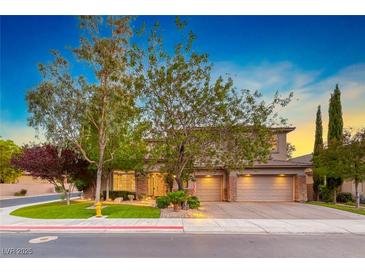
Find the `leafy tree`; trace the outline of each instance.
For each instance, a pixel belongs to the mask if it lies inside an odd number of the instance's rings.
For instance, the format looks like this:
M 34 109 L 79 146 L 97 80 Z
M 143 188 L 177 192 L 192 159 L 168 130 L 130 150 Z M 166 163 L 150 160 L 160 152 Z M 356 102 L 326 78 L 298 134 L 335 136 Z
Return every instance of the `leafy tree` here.
M 313 153 L 313 158 L 316 158 L 323 150 L 323 131 L 322 120 L 321 111 L 321 107 L 319 104 L 316 115 L 316 120 L 315 139 Z M 324 182 L 323 176 L 322 176 L 317 172 L 316 168 L 319 168 L 318 164 L 314 160 L 313 179 L 313 190 L 316 195 L 318 201 L 319 192 L 319 188 Z
M 129 124 L 125 126 L 123 131 L 121 131 L 119 135 L 110 136 L 110 140 L 105 149 L 107 155 L 109 151 L 113 151 L 114 155 L 112 160 L 104 164 L 103 170 L 104 178 L 106 182 L 106 198 L 109 199 L 110 181 L 114 169 L 125 170 L 133 170 L 139 172 L 143 172 L 144 170 L 145 156 L 147 152 L 147 147 L 145 142 L 142 137 L 146 130 L 147 125 L 139 121 L 140 115 L 136 112 L 135 121 L 131 119 Z M 90 134 L 86 135 L 82 141 L 82 143 L 86 149 L 87 153 L 94 156 L 98 154 L 97 144 L 98 140 L 96 129 L 90 128 Z
M 343 121 L 342 114 L 341 97 L 341 93 L 337 83 L 333 94 L 331 94 L 330 102 L 329 107 L 329 115 L 328 134 L 327 139 L 328 147 L 341 145 L 343 140 Z M 334 203 L 336 203 L 337 192 L 337 188 L 342 185 L 343 181 L 344 180 L 340 177 L 335 178 L 330 176 L 326 178 L 326 182 L 327 186 L 333 193 L 334 200 L 333 198 Z
M 68 206 L 70 203 L 70 192 L 72 192 L 74 180 L 75 180 L 81 177 L 87 172 L 88 162 L 78 156 L 79 155 L 70 149 L 61 149 L 49 144 L 43 145 L 27 146 L 23 147 L 22 153 L 15 156 L 11 162 L 13 166 L 28 172 L 35 177 L 39 177 L 48 181 L 57 187 L 61 188 L 65 195 Z
M 97 175 L 96 179 L 95 202 L 99 202 L 103 168 L 108 162 L 113 161 L 115 150 L 107 148 L 113 137 L 122 135 L 128 125 L 130 117 L 134 117 L 138 109 L 136 105 L 141 68 L 138 66 L 139 50 L 130 44 L 132 33 L 130 26 L 131 17 L 108 16 L 107 18 L 100 16 L 80 16 L 80 27 L 82 34 L 79 47 L 71 49 L 77 61 L 81 61 L 92 76 L 90 81 L 83 75 L 76 77 L 72 74 L 69 67 L 70 63 L 57 52 L 53 50 L 54 59 L 53 63 L 38 65 L 43 79 L 41 83 L 27 94 L 27 99 L 31 115 L 29 122 L 31 126 L 43 129 L 48 140 L 59 146 L 73 145 L 78 149 L 85 159 L 95 167 Z M 90 133 L 90 129 L 97 131 L 96 137 L 97 151 L 86 148 L 84 141 Z
M 325 174 L 336 179 L 341 178 L 354 181 L 356 189 L 356 195 L 357 207 L 359 207 L 360 201 L 359 188 L 359 184 L 365 180 L 365 127 L 354 134 L 352 136 L 350 131 L 346 130 L 341 144 L 329 146 L 316 157 L 316 161 L 319 162 L 320 166 L 319 170 L 320 174 Z
M 291 159 L 293 156 L 293 154 L 296 150 L 295 145 L 292 144 L 288 142 L 286 146 L 287 156 L 288 159 Z
M 273 102 L 267 104 L 260 100 L 261 96 L 260 92 L 251 92 L 247 90 L 237 91 L 234 87 L 232 79 L 224 80 L 221 76 L 214 80 L 211 74 L 212 66 L 209 62 L 207 54 L 197 53 L 193 48 L 193 43 L 196 37 L 193 33 L 185 30 L 186 23 L 177 18 L 176 22 L 177 30 L 183 37 L 182 42 L 176 43 L 172 52 L 164 47 L 163 40 L 158 23 L 154 26 L 149 37 L 144 95 L 146 117 L 152 124 L 150 135 L 154 142 L 154 153 L 159 156 L 154 159 L 164 159 L 163 171 L 174 175 L 179 190 L 183 189 L 183 181 L 191 178 L 193 174 L 193 167 L 197 166 L 209 168 L 218 165 L 227 169 L 242 169 L 246 166 L 256 161 L 266 161 L 270 156 L 272 133 L 270 126 L 280 124 L 275 108 L 279 105 L 284 106 L 289 102 L 290 97 L 282 99 L 276 94 Z
M 13 157 L 21 152 L 21 149 L 11 140 L 4 140 L 0 137 L 0 183 L 14 183 L 19 176 L 21 176 L 22 172 L 22 171 L 16 168 L 11 165 L 11 161 L 12 157 Z

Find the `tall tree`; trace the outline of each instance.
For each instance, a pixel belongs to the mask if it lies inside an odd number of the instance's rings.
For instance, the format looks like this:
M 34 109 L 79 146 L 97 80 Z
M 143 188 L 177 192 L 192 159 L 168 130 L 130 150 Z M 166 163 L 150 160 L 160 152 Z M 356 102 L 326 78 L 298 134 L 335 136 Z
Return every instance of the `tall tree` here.
M 163 170 L 169 174 L 173 174 L 179 189 L 183 189 L 183 181 L 192 178 L 194 166 L 206 167 L 219 166 L 228 169 L 242 169 L 246 166 L 256 161 L 266 161 L 270 155 L 272 135 L 272 131 L 269 127 L 277 123 L 275 108 L 279 105 L 285 106 L 289 102 L 290 98 L 281 99 L 277 94 L 271 103 L 267 104 L 260 100 L 261 96 L 258 92 L 252 92 L 245 90 L 238 92 L 234 87 L 232 79 L 224 80 L 221 76 L 213 80 L 212 73 L 212 66 L 209 62 L 208 55 L 204 53 L 200 54 L 193 49 L 193 43 L 196 37 L 192 32 L 186 32 L 186 23 L 176 18 L 177 33 L 181 33 L 182 41 L 176 43 L 172 52 L 164 47 L 163 39 L 157 23 L 152 30 L 149 38 L 147 68 L 147 73 L 145 81 L 145 89 L 146 115 L 148 120 L 152 121 L 151 137 L 155 140 L 154 146 L 164 163 Z
M 13 157 L 21 152 L 21 149 L 11 140 L 4 140 L 0 137 L 0 182 L 1 184 L 6 183 L 14 183 L 17 178 L 22 174 L 22 171 L 18 169 L 11 165 L 11 161 L 12 157 Z
M 331 95 L 328 112 L 329 112 L 328 134 L 327 137 L 328 148 L 335 146 L 341 145 L 343 140 L 343 120 L 342 115 L 341 96 L 341 92 L 337 83 L 335 89 Z M 328 187 L 333 193 L 333 202 L 336 203 L 337 192 L 337 188 L 341 186 L 344 180 L 340 177 L 335 178 L 330 176 L 326 178 L 326 182 Z
M 48 144 L 44 145 L 26 146 L 22 149 L 22 153 L 15 156 L 11 161 L 14 166 L 25 171 L 29 172 L 32 176 L 37 177 L 47 180 L 54 185 L 61 188 L 63 190 L 68 206 L 70 203 L 70 195 L 73 186 L 74 180 L 81 177 L 87 170 L 89 164 L 71 149 L 63 149 L 52 145 Z
M 316 126 L 315 133 L 315 139 L 313 151 L 313 159 L 317 159 L 316 158 L 323 150 L 323 128 L 322 123 L 321 106 L 319 105 L 317 109 L 316 118 L 316 123 L 315 121 Z M 316 167 L 317 169 L 320 165 L 314 161 L 316 160 L 313 160 L 314 167 L 313 172 L 313 190 L 316 195 L 316 199 L 318 200 L 319 192 L 319 186 L 323 184 L 324 182 L 323 176 L 322 176 L 317 172 Z
M 139 50 L 130 44 L 132 33 L 130 26 L 131 17 L 110 16 L 106 18 L 101 16 L 80 16 L 80 27 L 82 34 L 79 47 L 72 50 L 76 59 L 86 65 L 85 70 L 89 69 L 93 79 L 88 80 L 83 75 L 76 77 L 72 74 L 69 68 L 69 62 L 57 52 L 53 50 L 54 63 L 39 66 L 43 80 L 37 87 L 28 93 L 27 99 L 31 116 L 29 120 L 30 125 L 44 130 L 49 141 L 62 146 L 71 144 L 76 147 L 87 161 L 95 166 L 97 172 L 95 196 L 95 203 L 100 200 L 101 183 L 103 168 L 106 163 L 112 161 L 115 153 L 113 149 L 106 150 L 109 143 L 114 136 L 123 137 L 122 133 L 137 110 L 136 104 L 141 68 L 138 61 Z M 83 141 L 90 132 L 90 127 L 97 131 L 97 153 L 89 153 Z
M 350 130 L 346 130 L 341 144 L 334 146 L 330 146 L 324 150 L 316 157 L 316 161 L 319 162 L 319 166 L 318 170 L 320 174 L 325 174 L 334 178 L 341 178 L 353 181 L 355 183 L 356 191 L 356 197 L 357 207 L 359 207 L 360 201 L 359 186 L 365 179 L 365 127 L 352 135 Z

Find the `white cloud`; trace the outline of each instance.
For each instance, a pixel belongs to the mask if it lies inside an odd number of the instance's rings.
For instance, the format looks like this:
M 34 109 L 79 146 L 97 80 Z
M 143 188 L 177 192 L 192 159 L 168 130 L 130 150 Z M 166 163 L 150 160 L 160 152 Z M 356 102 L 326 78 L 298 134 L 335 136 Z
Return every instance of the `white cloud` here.
M 220 62 L 215 64 L 214 71 L 215 76 L 227 73 L 232 77 L 237 87 L 253 90 L 259 90 L 264 94 L 264 98 L 270 98 L 277 90 L 282 94 L 286 94 L 290 91 L 294 91 L 294 99 L 281 113 L 283 116 L 288 118 L 289 123 L 293 125 L 297 128 L 295 132 L 289 134 L 289 139 L 297 148 L 297 155 L 311 152 L 313 146 L 314 132 L 314 123 L 317 106 L 321 104 L 324 133 L 324 140 L 326 136 L 328 117 L 328 103 L 331 93 L 338 82 L 342 93 L 342 102 L 344 122 L 344 127 L 353 127 L 357 128 L 365 126 L 365 64 L 358 64 L 349 66 L 328 77 L 321 77 L 321 71 L 304 71 L 290 62 L 270 63 L 263 63 L 256 66 L 249 66 L 241 67 L 235 64 L 231 63 Z

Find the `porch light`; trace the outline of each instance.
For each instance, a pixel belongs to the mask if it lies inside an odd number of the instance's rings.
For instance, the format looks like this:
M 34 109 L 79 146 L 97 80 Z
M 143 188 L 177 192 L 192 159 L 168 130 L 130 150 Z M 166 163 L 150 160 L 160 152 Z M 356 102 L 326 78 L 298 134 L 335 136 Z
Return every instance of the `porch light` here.
M 250 177 L 252 175 L 250 174 L 245 174 L 246 177 Z
M 285 176 L 285 174 L 281 174 L 278 176 L 283 177 Z

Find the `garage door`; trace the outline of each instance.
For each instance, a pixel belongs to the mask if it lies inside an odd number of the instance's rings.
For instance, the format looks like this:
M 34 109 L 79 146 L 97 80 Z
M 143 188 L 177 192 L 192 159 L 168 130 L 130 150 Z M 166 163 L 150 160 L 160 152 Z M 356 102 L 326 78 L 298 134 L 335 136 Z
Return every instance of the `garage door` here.
M 196 194 L 195 194 L 199 199 L 201 201 L 221 201 L 222 199 L 222 177 L 220 176 L 212 176 L 210 177 L 197 177 L 196 182 Z
M 293 201 L 293 176 L 243 176 L 238 178 L 237 183 L 237 201 Z

